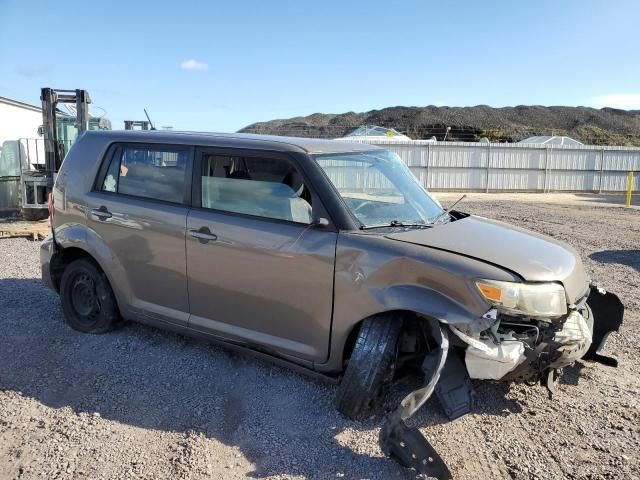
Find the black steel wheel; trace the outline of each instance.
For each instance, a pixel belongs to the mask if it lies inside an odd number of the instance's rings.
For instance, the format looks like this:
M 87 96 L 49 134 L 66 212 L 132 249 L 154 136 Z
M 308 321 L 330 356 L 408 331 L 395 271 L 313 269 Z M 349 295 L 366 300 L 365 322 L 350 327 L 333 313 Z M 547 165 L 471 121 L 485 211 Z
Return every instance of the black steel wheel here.
M 121 320 L 116 301 L 108 280 L 100 268 L 92 261 L 88 259 L 80 259 L 72 262 L 65 269 L 61 279 L 60 294 L 65 320 L 73 329 L 86 333 L 104 333 L 118 326 Z

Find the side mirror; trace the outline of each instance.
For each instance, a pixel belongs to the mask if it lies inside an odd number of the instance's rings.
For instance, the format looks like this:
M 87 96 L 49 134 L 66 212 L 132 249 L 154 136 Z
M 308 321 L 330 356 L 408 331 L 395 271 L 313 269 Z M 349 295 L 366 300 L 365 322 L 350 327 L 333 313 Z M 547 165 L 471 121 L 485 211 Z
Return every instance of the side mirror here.
M 328 227 L 329 223 L 328 219 L 323 217 L 318 218 L 312 222 L 311 226 L 318 228 Z

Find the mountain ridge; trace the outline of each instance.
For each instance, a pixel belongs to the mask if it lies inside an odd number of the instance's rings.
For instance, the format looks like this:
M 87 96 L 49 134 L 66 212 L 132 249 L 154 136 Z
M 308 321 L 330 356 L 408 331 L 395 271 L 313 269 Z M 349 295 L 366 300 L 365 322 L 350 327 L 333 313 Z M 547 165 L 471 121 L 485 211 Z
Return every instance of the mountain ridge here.
M 310 115 L 252 123 L 238 132 L 328 138 L 342 137 L 360 125 L 377 125 L 398 130 L 414 139 L 425 139 L 434 136 L 440 141 L 447 135 L 447 140 L 476 141 L 485 136 L 493 142 L 516 142 L 528 137 L 538 135 L 554 135 L 569 136 L 586 144 L 603 145 L 640 146 L 640 110 L 624 110 L 607 107 L 603 108 L 529 105 L 496 108 L 485 105 L 469 107 L 430 106 L 423 107 L 397 106 L 363 112 L 348 112 L 337 114 L 314 113 Z

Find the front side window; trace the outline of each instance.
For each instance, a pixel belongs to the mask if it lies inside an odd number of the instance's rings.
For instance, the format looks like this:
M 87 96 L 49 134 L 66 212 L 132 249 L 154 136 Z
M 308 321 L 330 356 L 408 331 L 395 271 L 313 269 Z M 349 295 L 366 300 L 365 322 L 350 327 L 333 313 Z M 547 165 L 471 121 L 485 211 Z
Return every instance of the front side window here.
M 105 175 L 101 190 L 105 191 L 177 203 L 183 203 L 185 195 L 187 165 L 189 157 L 189 149 L 182 147 L 156 147 L 122 146 L 117 148 Z
M 395 154 L 386 150 L 371 150 L 373 151 L 322 154 L 314 155 L 315 160 L 325 172 L 344 200 L 347 206 L 364 227 L 383 227 L 407 225 L 429 225 L 441 216 L 443 211 L 440 205 L 421 185 L 401 159 Z
M 203 158 L 201 177 L 202 207 L 229 212 L 290 221 L 309 225 L 312 221 L 311 194 L 300 173 L 287 161 L 276 159 L 205 154 Z

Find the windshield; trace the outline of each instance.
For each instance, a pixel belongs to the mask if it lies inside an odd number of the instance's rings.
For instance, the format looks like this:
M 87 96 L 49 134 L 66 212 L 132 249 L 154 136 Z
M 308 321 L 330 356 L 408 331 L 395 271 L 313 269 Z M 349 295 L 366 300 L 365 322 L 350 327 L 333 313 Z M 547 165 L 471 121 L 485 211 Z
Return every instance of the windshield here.
M 325 172 L 340 194 L 351 211 L 364 227 L 415 225 L 428 225 L 441 216 L 443 210 L 438 201 L 425 190 L 401 159 L 396 154 L 386 150 L 374 150 L 363 152 L 323 154 L 314 155 L 315 160 Z

